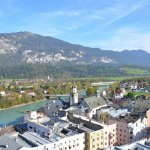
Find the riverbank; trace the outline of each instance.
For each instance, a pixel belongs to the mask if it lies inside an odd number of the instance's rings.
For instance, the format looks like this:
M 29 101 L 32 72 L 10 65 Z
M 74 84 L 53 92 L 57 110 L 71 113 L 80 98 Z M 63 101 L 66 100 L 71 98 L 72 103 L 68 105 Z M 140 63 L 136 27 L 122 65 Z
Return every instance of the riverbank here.
M 0 111 L 6 110 L 9 109 L 16 108 L 21 106 L 25 106 L 25 105 L 37 103 L 45 100 L 44 98 L 43 100 L 39 100 L 34 102 L 25 103 L 13 106 L 7 108 L 1 109 L 0 107 Z
M 15 125 L 22 122 L 24 115 L 26 111 L 31 111 L 36 110 L 44 106 L 46 106 L 47 103 L 50 103 L 50 100 L 46 99 L 45 99 L 43 100 L 42 100 L 26 104 L 24 104 L 17 106 L 5 109 L 5 110 L 0 111 L 0 127 L 9 126 L 11 125 Z

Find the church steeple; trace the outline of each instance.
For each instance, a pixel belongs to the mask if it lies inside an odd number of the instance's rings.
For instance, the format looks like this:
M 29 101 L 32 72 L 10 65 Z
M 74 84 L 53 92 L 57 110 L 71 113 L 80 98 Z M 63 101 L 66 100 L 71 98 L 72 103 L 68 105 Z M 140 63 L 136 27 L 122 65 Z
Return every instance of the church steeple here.
M 71 85 L 70 96 L 70 106 L 76 104 L 78 104 L 78 96 L 77 87 L 78 86 L 74 85 L 72 87 Z

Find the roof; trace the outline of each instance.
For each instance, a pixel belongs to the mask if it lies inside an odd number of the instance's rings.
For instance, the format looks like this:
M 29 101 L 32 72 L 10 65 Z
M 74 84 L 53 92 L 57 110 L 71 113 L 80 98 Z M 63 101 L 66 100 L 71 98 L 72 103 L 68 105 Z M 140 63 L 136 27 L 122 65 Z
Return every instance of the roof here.
M 22 146 L 14 140 L 12 140 L 12 139 L 9 135 L 5 135 L 1 137 L 0 140 L 0 150 L 17 150 L 21 148 Z
M 102 97 L 99 98 L 95 96 L 90 96 L 92 97 L 88 97 L 84 99 L 87 104 L 89 107 L 89 108 L 94 109 L 92 108 L 96 108 L 107 104 L 105 99 Z
M 59 111 L 57 110 L 63 108 L 63 104 L 58 100 L 52 101 L 51 99 L 48 104 L 47 102 L 47 105 L 45 107 L 41 107 L 41 108 L 37 110 L 43 112 L 49 116 L 55 116 L 55 114 Z
M 116 118 L 116 120 L 121 122 L 128 123 L 135 123 L 137 120 L 145 118 L 140 116 L 137 114 L 131 115 L 125 114 L 127 115 L 121 116 L 118 118 Z
M 69 126 L 69 122 L 67 121 L 65 121 L 56 117 L 52 117 L 51 119 L 50 117 L 50 121 L 43 123 L 44 126 L 49 128 L 50 129 L 54 132 L 56 133 L 60 132 L 63 128 L 65 128 Z
M 20 138 L 19 137 L 15 138 L 8 134 L 3 135 L 5 136 L 0 137 L 0 150 L 17 150 L 23 147 L 30 147 L 32 146 L 27 143 L 27 142 Z
M 85 112 L 87 108 L 81 107 L 73 107 L 75 108 L 71 107 L 71 109 L 68 109 L 68 112 L 73 114 L 77 114 L 84 115 Z
M 127 113 L 129 111 L 127 109 L 123 109 L 119 108 L 121 109 L 108 108 L 106 109 L 102 109 L 98 112 L 103 113 L 107 112 L 110 116 L 111 116 L 115 118 L 119 116 Z
M 133 150 L 137 150 L 135 149 L 140 150 L 138 149 L 142 150 L 141 149 L 145 150 L 149 150 L 150 148 L 150 141 L 146 139 L 141 139 L 143 140 L 139 140 L 132 143 L 121 146 L 116 146 L 112 149 L 115 150 L 130 150 L 128 149 Z
M 119 99 L 115 99 L 115 101 L 118 100 L 116 101 L 124 102 L 129 101 L 127 102 L 132 101 L 130 98 L 121 98 Z
M 132 107 L 137 108 L 150 108 L 150 100 L 138 100 L 140 101 L 135 101 L 133 105 L 132 103 Z
M 25 132 L 24 134 L 20 135 L 21 137 L 25 139 L 32 144 L 32 145 L 37 146 L 48 144 L 51 143 L 49 141 L 41 137 L 36 133 L 32 132 Z

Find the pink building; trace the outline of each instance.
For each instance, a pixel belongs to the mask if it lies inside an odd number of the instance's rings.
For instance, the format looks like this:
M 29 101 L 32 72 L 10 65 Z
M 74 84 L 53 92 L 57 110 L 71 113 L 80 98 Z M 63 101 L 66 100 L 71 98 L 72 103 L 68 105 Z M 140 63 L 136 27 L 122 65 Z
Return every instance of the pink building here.
M 139 117 L 138 115 L 136 116 L 125 115 L 115 119 L 113 118 L 109 120 L 109 123 L 117 123 L 117 129 L 116 127 L 117 137 L 117 143 L 118 145 L 122 145 L 130 143 L 143 138 L 147 136 L 147 118 L 145 117 Z
M 150 128 L 150 109 L 146 112 L 147 120 L 147 127 Z

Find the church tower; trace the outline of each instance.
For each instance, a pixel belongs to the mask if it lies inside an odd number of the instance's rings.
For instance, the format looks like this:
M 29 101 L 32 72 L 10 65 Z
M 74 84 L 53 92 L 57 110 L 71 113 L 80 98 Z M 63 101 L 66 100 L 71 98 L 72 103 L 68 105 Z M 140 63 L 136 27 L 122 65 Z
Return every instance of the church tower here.
M 78 104 L 78 97 L 77 86 L 73 85 L 75 86 L 71 86 L 70 95 L 70 106 L 76 104 Z

